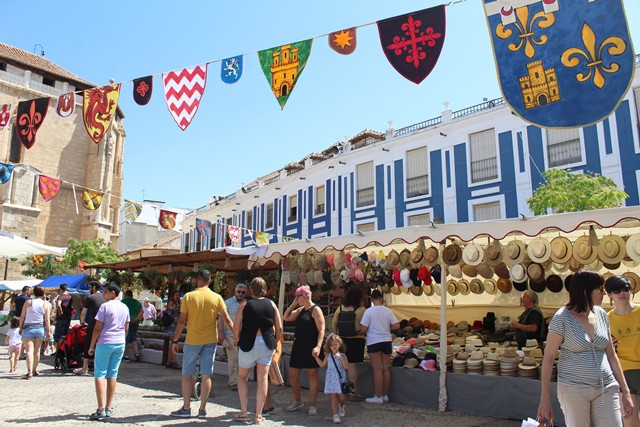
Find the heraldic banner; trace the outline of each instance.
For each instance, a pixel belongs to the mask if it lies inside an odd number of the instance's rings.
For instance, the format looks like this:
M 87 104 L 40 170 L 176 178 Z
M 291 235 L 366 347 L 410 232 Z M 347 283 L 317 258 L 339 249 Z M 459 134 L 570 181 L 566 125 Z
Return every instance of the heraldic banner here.
M 626 93 L 632 81 L 634 69 L 634 53 L 621 0 L 598 1 L 534 0 L 483 0 L 487 22 L 491 38 L 500 85 L 505 100 L 515 113 L 525 120 L 538 126 L 563 128 L 587 126 L 607 118 L 617 107 Z

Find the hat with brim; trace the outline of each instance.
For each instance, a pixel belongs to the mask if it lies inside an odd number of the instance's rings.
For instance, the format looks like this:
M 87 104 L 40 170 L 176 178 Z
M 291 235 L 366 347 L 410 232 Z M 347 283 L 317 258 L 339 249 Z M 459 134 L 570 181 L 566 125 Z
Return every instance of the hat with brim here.
M 462 279 L 458 280 L 457 285 L 459 292 L 462 295 L 468 295 L 470 292 L 469 282 L 465 279 Z
M 539 283 L 540 282 L 544 282 L 545 278 L 544 269 L 541 264 L 535 263 L 531 263 L 527 268 L 527 274 L 531 282 Z
M 572 272 L 576 272 L 582 268 L 584 266 L 574 258 L 572 257 L 569 262 L 568 266 L 570 271 Z
M 469 243 L 471 244 L 466 245 L 462 253 L 462 258 L 466 265 L 475 266 L 481 263 L 483 258 L 483 250 L 481 246 L 473 243 Z
M 432 296 L 434 293 L 434 286 L 432 285 L 423 284 L 422 286 L 424 294 L 427 296 Z
M 387 256 L 386 259 L 388 268 L 393 269 L 397 269 L 400 265 L 400 257 L 398 253 L 394 248 Z
M 434 284 L 433 286 L 434 290 L 434 294 L 439 297 L 441 297 L 442 291 L 442 286 L 439 284 Z
M 527 249 L 527 253 L 532 262 L 542 263 L 546 261 L 550 258 L 551 252 L 551 246 L 549 241 L 545 238 L 541 237 L 537 237 L 529 242 Z
M 614 234 L 610 234 L 600 239 L 600 243 L 598 247 L 598 256 L 603 263 L 612 264 L 620 263 L 625 255 L 626 245 L 622 237 Z
M 325 284 L 323 273 L 321 270 L 317 270 L 313 272 L 314 276 L 314 280 L 316 284 L 317 285 L 321 285 Z
M 485 249 L 484 253 L 483 262 L 491 266 L 494 266 L 502 262 L 503 254 L 502 246 L 499 241 L 495 240 L 489 245 Z
M 513 282 L 521 283 L 522 282 L 526 282 L 527 278 L 527 269 L 525 265 L 521 263 L 519 263 L 511 266 L 509 274 L 510 278 Z
M 305 274 L 308 285 L 313 286 L 317 285 L 316 284 L 314 272 L 313 270 L 310 270 Z
M 410 292 L 415 296 L 419 296 L 423 294 L 423 290 L 422 286 L 418 285 L 420 286 L 413 285 L 410 289 Z
M 456 281 L 452 280 L 449 280 L 447 283 L 447 291 L 449 295 L 454 296 L 458 294 L 459 292 Z
M 503 278 L 508 278 L 510 277 L 509 272 L 509 270 L 504 262 L 502 262 L 494 266 L 494 271 L 497 276 Z
M 432 246 L 428 247 L 430 248 L 427 248 L 424 254 L 424 261 L 426 265 L 426 266 L 431 267 L 437 264 L 439 259 L 439 252 L 437 248 Z
M 499 278 L 496 285 L 499 290 L 503 293 L 510 293 L 512 289 L 512 283 L 509 279 Z
M 555 263 L 554 262 L 553 267 L 556 272 L 564 272 L 568 270 L 569 268 L 569 263 L 567 262 L 566 263 L 558 264 L 560 263 Z
M 522 292 L 526 290 L 528 286 L 528 280 L 524 280 L 526 281 L 518 282 L 513 282 L 513 286 L 516 291 Z
M 391 293 L 395 295 L 399 295 L 402 293 L 402 289 L 403 287 L 396 284 L 390 287 L 390 289 Z
M 522 241 L 518 240 L 514 240 L 508 242 L 505 247 L 503 253 L 503 261 L 508 265 L 510 265 L 523 262 L 525 257 L 526 251 L 526 246 Z
M 567 291 L 570 291 L 571 282 L 573 277 L 573 274 L 570 274 L 566 276 L 564 280 L 564 286 Z
M 336 270 L 333 270 L 331 273 L 330 279 L 334 286 L 336 287 L 340 286 L 344 284 L 344 282 L 341 278 L 340 272 Z
M 551 254 L 550 256 L 553 262 L 560 264 L 566 264 L 572 256 L 572 250 L 573 248 L 569 239 L 563 236 L 558 236 L 553 239 L 550 244 L 551 248 Z
M 410 258 L 411 266 L 417 268 L 423 265 L 424 261 L 424 256 L 426 251 L 426 247 L 423 239 L 419 239 L 417 247 L 412 250 Z
M 454 243 L 449 245 L 445 247 L 442 256 L 442 258 L 445 264 L 450 265 L 454 265 L 459 264 L 462 259 L 462 250 L 460 246 Z
M 462 265 L 462 271 L 464 275 L 471 277 L 475 277 L 477 274 L 477 267 L 472 265 L 468 265 L 466 263 Z
M 633 261 L 640 262 L 640 233 L 632 235 L 628 237 L 626 244 L 626 248 L 628 257 Z
M 543 292 L 546 288 L 546 281 L 542 280 L 544 281 L 538 282 L 529 281 L 529 285 L 530 289 L 537 293 L 539 293 Z
M 640 278 L 636 273 L 632 272 L 626 272 L 621 275 L 626 278 L 631 282 L 632 288 L 632 293 L 635 295 L 639 290 L 640 292 Z
M 483 284 L 481 280 L 477 278 L 473 278 L 469 283 L 469 287 L 471 292 L 478 295 L 482 294 L 484 290 L 483 288 Z
M 290 272 L 290 276 L 291 284 L 296 285 L 297 285 L 300 283 L 298 271 L 294 270 L 291 270 Z
M 603 266 L 603 264 L 601 260 L 596 258 L 593 262 L 587 265 L 585 265 L 585 269 L 591 270 L 592 271 L 596 271 L 596 272 L 601 270 Z
M 477 266 L 477 270 L 479 275 L 486 279 L 493 277 L 493 272 L 491 268 L 488 264 L 484 263 L 482 263 Z
M 448 269 L 448 274 L 456 278 L 462 278 L 462 270 L 459 264 L 456 264 L 448 266 L 447 271 Z
M 573 249 L 573 258 L 578 262 L 584 265 L 590 264 L 596 260 L 598 254 L 596 250 L 591 246 L 588 236 L 584 235 L 577 238 L 574 244 Z
M 560 292 L 563 288 L 563 282 L 560 276 L 559 276 L 555 274 L 550 274 L 546 279 L 546 288 L 550 291 L 554 293 L 556 293 Z
M 496 281 L 492 278 L 488 278 L 483 281 L 483 285 L 484 291 L 488 294 L 492 295 L 496 294 L 497 290 L 497 286 Z
M 346 264 L 346 257 L 344 252 L 342 251 L 338 251 L 338 252 L 334 254 L 334 264 L 336 269 L 341 270 Z
M 400 260 L 400 264 L 403 268 L 407 268 L 410 267 L 411 263 L 411 253 L 408 248 L 407 250 L 406 248 L 400 252 L 399 256 Z

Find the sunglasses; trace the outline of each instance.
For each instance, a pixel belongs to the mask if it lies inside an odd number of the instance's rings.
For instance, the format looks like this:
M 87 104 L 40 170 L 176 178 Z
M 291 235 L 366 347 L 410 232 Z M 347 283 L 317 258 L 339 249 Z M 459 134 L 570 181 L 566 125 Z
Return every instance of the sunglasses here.
M 626 286 L 615 290 L 612 290 L 611 293 L 616 294 L 616 295 L 621 293 L 622 292 L 628 292 L 632 289 L 631 288 L 630 286 Z
M 236 290 L 236 293 L 241 294 L 245 294 L 246 292 L 247 291 L 240 290 Z

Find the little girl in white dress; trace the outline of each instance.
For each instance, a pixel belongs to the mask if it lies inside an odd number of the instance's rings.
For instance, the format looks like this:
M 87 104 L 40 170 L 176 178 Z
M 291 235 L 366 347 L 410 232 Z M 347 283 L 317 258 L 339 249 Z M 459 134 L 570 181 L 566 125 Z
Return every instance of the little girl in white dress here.
M 344 344 L 341 338 L 335 334 L 330 334 L 327 338 L 325 345 L 325 356 L 324 361 L 315 356 L 316 361 L 321 368 L 326 366 L 325 382 L 324 393 L 330 395 L 333 414 L 333 422 L 338 425 L 341 421 L 341 417 L 345 417 L 345 397 L 342 393 L 341 383 L 347 380 L 347 376 L 346 372 L 349 368 L 349 364 L 346 355 L 340 351 L 344 351 Z

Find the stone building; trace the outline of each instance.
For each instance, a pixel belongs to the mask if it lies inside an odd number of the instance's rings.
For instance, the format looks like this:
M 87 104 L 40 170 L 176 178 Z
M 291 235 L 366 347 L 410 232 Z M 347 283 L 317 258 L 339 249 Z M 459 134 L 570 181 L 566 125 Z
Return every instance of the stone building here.
M 126 134 L 122 122 L 124 115 L 118 107 L 115 119 L 100 143 L 96 145 L 85 130 L 82 115 L 82 90 L 106 84 L 96 84 L 85 80 L 62 68 L 43 57 L 0 42 L 0 104 L 11 104 L 11 118 L 7 126 L 0 130 L 0 161 L 16 166 L 8 182 L 0 186 L 0 228 L 22 237 L 48 245 L 64 247 L 70 238 L 85 240 L 102 238 L 117 247 L 119 215 L 123 185 L 122 167 Z M 35 144 L 28 150 L 16 136 L 16 113 L 19 102 L 42 97 L 51 97 L 45 118 L 38 131 Z M 55 198 L 46 203 L 38 191 L 39 173 L 62 180 L 61 189 Z M 105 192 L 100 208 L 90 211 L 82 207 L 82 187 Z M 75 92 L 75 110 L 69 117 L 63 118 L 56 113 L 56 103 L 60 94 Z M 9 268 L 7 279 L 20 278 L 19 262 L 12 262 Z M 0 269 L 5 269 L 3 262 Z

